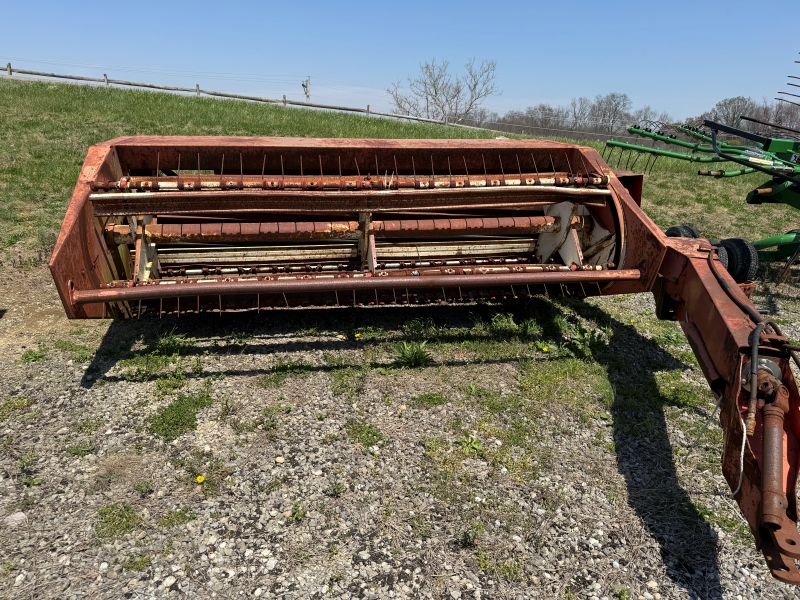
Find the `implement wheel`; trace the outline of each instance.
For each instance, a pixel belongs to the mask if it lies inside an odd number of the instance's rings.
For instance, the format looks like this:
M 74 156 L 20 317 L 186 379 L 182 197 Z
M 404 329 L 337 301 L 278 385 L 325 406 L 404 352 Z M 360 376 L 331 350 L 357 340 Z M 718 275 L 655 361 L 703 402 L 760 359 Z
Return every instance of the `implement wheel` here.
M 699 238 L 700 235 L 697 229 L 691 224 L 685 224 L 677 226 L 672 226 L 666 230 L 666 235 L 669 237 L 694 238 Z
M 753 279 L 758 269 L 758 256 L 755 247 L 749 242 L 743 239 L 737 238 L 731 238 L 720 241 L 720 246 L 727 251 L 728 259 L 728 271 L 737 283 L 742 283 Z

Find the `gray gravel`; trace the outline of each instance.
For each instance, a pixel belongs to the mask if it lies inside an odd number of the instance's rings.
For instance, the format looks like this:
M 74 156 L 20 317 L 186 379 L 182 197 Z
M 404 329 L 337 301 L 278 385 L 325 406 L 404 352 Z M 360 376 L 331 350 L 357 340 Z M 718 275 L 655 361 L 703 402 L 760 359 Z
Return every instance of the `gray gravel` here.
M 719 468 L 719 427 L 685 464 L 674 454 L 690 442 L 689 426 L 698 427 L 714 407 L 709 393 L 707 407 L 638 415 L 651 426 L 650 435 L 630 435 L 615 425 L 620 414 L 583 417 L 544 399 L 534 424 L 541 464 L 529 463 L 529 471 L 510 469 L 489 458 L 459 453 L 457 421 L 472 429 L 489 456 L 503 445 L 486 416 L 460 383 L 475 380 L 509 398 L 521 392 L 516 361 L 476 362 L 455 352 L 428 369 L 369 371 L 361 389 L 335 393 L 331 355 L 353 362 L 369 352 L 372 360 L 389 362 L 387 347 L 345 336 L 355 326 L 400 323 L 417 315 L 410 309 L 291 312 L 128 323 L 66 322 L 44 268 L 26 272 L 21 290 L 10 287 L 8 273 L 0 283 L 5 313 L 0 321 L 1 400 L 31 399 L 30 407 L 12 411 L 0 423 L 0 578 L 0 595 L 11 598 L 240 598 L 616 598 L 623 588 L 634 598 L 794 598 L 798 593 L 771 578 L 748 536 L 738 536 L 735 510 Z M 198 339 L 194 354 L 204 356 L 202 377 L 190 377 L 184 392 L 197 391 L 208 376 L 215 402 L 197 413 L 197 429 L 166 443 L 148 431 L 148 419 L 171 398 L 158 399 L 154 382 L 125 382 L 119 358 L 174 328 Z M 613 349 L 633 362 L 658 349 L 647 339 L 649 296 L 592 300 L 622 328 L 635 315 L 642 333 L 619 339 Z M 110 542 L 96 536 L 102 508 L 127 502 L 140 520 L 131 531 Z M 100 350 L 90 363 L 81 364 L 51 346 L 54 339 L 68 339 L 77 327 L 85 330 L 73 338 Z M 343 426 L 354 418 L 378 428 L 385 439 L 367 448 L 349 439 Z M 279 388 L 263 387 L 258 383 L 282 359 L 314 367 L 287 377 Z M 193 467 L 210 474 L 209 460 L 225 476 L 217 496 L 195 481 Z M 412 397 L 445 389 L 449 402 L 427 409 L 412 407 Z M 470 307 L 434 313 L 440 323 L 469 321 Z M 171 528 L 162 523 L 168 513 L 188 507 L 194 519 Z M 23 365 L 20 355 L 40 342 L 48 348 L 46 359 Z M 688 385 L 705 388 L 698 368 L 684 363 L 682 374 Z M 727 517 L 729 526 L 697 516 L 696 504 Z M 265 407 L 288 406 L 291 411 L 274 410 L 273 423 L 258 423 Z M 795 314 L 783 309 L 791 336 L 798 338 Z M 446 467 L 455 474 L 444 490 L 435 483 Z M 83 457 L 65 450 L 84 443 L 94 449 Z M 236 407 L 230 415 L 220 414 L 226 396 Z M 142 495 L 134 486 L 146 480 L 153 491 Z M 525 459 L 521 450 L 511 448 L 508 461 Z M 433 457 L 431 438 L 445 441 Z M 233 340 L 231 330 L 253 333 Z

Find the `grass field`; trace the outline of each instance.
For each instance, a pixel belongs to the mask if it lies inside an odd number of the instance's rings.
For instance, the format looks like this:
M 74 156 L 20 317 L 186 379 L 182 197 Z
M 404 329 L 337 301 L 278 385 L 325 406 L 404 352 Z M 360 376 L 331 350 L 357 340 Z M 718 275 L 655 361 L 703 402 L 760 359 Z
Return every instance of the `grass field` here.
M 411 123 L 339 113 L 141 91 L 39 82 L 15 82 L 0 78 L 0 163 L 0 248 L 6 248 L 22 240 L 29 251 L 48 247 L 58 229 L 88 146 L 123 135 L 267 135 L 322 137 L 422 138 L 493 138 L 496 133 Z M 794 210 L 778 205 L 746 206 L 744 194 L 765 179 L 759 174 L 722 181 L 695 175 L 698 166 L 660 157 L 652 174 L 645 177 L 645 209 L 661 227 L 693 221 L 707 237 L 742 237 L 756 239 L 797 227 L 798 219 Z M 585 142 L 601 150 L 602 144 Z

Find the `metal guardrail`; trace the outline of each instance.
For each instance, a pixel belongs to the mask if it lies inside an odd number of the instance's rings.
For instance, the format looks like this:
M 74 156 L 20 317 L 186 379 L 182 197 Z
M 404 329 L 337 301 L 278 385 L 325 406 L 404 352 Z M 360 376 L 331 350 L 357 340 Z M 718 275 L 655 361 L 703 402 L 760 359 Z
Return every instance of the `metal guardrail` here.
M 161 85 L 108 78 L 106 74 L 101 78 L 96 78 L 64 74 L 43 72 L 12 68 L 10 61 L 0 73 L 8 77 L 18 74 L 38 77 L 62 79 L 108 85 L 116 85 L 173 92 L 193 93 L 199 96 L 207 96 L 234 99 L 278 105 L 339 111 L 363 114 L 367 116 L 375 116 L 489 132 L 501 134 L 523 135 L 510 130 L 495 129 L 408 115 L 370 110 L 369 106 L 362 108 L 304 102 L 285 99 L 285 94 L 282 99 L 278 99 L 228 93 L 201 89 L 198 83 L 194 88 Z M 544 135 L 548 137 L 554 132 L 573 135 L 562 136 L 575 139 L 592 139 L 596 137 L 607 138 L 610 134 L 557 129 L 513 124 L 504 124 L 510 129 L 538 129 L 548 132 Z M 622 135 L 613 137 L 630 137 Z M 579 133 L 582 137 L 574 135 Z

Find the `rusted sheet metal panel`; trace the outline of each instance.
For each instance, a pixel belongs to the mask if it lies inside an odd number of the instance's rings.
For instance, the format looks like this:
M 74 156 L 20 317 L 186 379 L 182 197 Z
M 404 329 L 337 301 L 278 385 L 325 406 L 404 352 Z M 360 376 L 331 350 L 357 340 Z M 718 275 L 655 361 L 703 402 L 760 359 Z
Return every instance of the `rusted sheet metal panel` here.
M 68 316 L 72 318 L 102 318 L 108 315 L 103 307 L 93 306 L 82 307 L 72 305 L 69 301 L 71 288 L 84 289 L 98 287 L 104 282 L 95 271 L 100 255 L 100 249 L 94 237 L 92 208 L 88 198 L 91 192 L 91 182 L 98 177 L 114 177 L 120 173 L 114 168 L 117 163 L 115 150 L 108 143 L 90 147 L 83 165 L 50 260 L 48 265 Z

